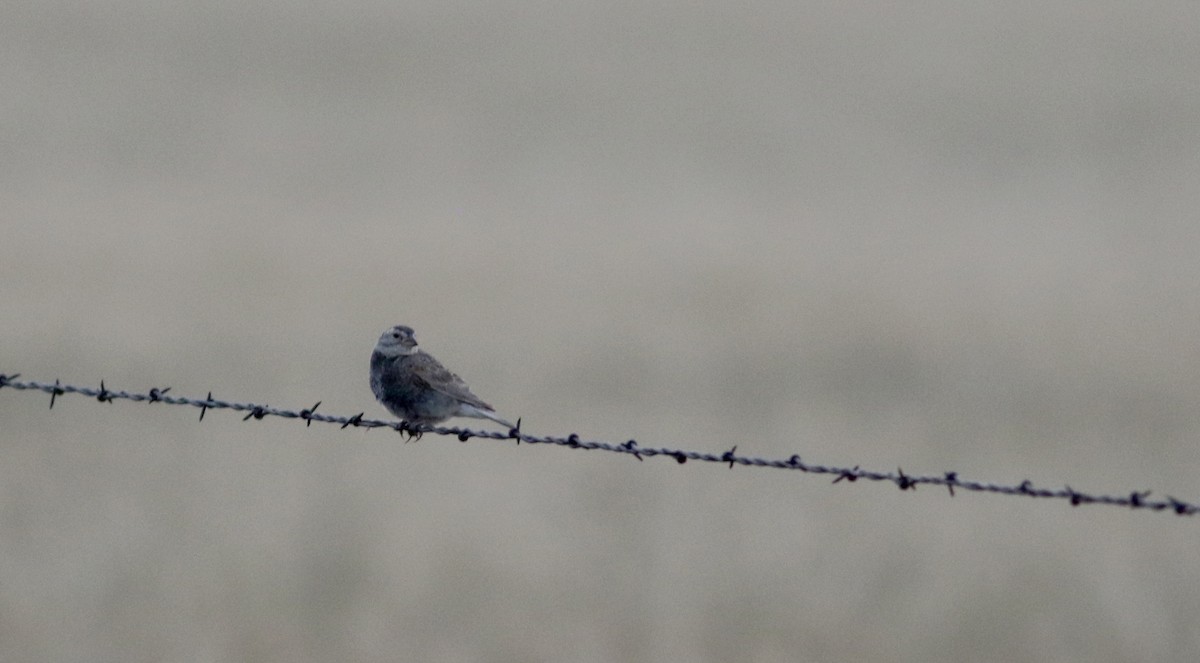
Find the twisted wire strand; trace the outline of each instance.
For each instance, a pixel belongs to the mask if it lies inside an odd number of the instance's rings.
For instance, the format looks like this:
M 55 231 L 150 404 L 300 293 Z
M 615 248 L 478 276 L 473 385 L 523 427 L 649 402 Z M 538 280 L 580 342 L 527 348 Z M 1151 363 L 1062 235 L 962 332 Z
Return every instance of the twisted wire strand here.
M 846 467 L 815 464 L 803 461 L 798 454 L 782 460 L 736 454 L 737 446 L 719 454 L 663 447 L 642 447 L 635 440 L 619 443 L 583 440 L 575 433 L 565 437 L 531 435 L 520 430 L 520 419 L 514 428 L 506 432 L 411 424 L 403 421 L 389 421 L 364 418 L 364 412 L 351 416 L 328 415 L 315 412 L 321 403 L 298 411 L 250 403 L 231 402 L 214 398 L 210 391 L 205 399 L 168 395 L 170 388 L 153 388 L 144 393 L 108 389 L 102 380 L 99 389 L 68 384 L 18 380 L 20 374 L 0 374 L 0 390 L 6 387 L 21 391 L 38 391 L 51 394 L 50 409 L 61 395 L 76 394 L 111 403 L 117 400 L 192 406 L 201 409 L 199 420 L 210 410 L 228 409 L 247 413 L 242 421 L 270 416 L 304 420 L 309 427 L 313 421 L 363 428 L 390 428 L 411 438 L 427 433 L 455 437 L 464 442 L 472 438 L 504 440 L 588 450 L 599 450 L 634 456 L 639 462 L 645 458 L 668 457 L 681 464 L 690 460 L 713 463 L 794 470 L 811 474 L 834 476 L 833 483 L 858 481 L 891 482 L 902 490 L 915 490 L 919 485 L 944 486 L 953 497 L 956 490 L 1035 498 L 1067 500 L 1072 506 L 1099 504 L 1149 511 L 1162 511 L 1189 516 L 1200 512 L 1200 506 L 1169 496 L 1159 499 L 1150 499 L 1151 491 L 1134 491 L 1124 495 L 1089 494 L 1066 486 L 1059 488 L 1040 487 L 1027 480 L 1014 485 L 960 479 L 957 472 L 948 471 L 938 475 L 910 475 L 901 470 L 882 472 L 861 469 L 858 465 Z

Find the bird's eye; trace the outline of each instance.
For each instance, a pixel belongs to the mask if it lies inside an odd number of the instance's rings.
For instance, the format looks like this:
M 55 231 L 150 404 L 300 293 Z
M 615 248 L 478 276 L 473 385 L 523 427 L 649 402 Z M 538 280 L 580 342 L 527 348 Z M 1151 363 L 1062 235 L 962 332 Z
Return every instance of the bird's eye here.
M 398 333 L 393 333 L 392 336 L 393 339 L 397 339 L 397 341 L 400 337 L 400 334 Z

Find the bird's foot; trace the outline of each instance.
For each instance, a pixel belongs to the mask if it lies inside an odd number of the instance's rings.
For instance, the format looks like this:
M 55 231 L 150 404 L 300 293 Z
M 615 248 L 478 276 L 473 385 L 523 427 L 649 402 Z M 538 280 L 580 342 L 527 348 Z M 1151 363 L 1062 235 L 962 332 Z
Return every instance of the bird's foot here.
M 397 430 L 404 439 L 404 443 L 419 441 L 423 435 L 422 431 L 413 429 L 415 425 L 406 420 L 401 422 Z

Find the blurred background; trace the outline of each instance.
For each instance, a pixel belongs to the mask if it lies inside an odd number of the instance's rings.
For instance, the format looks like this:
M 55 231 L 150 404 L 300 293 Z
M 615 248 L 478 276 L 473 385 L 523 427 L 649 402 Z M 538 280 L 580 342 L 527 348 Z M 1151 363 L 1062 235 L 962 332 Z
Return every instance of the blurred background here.
M 384 327 L 408 323 L 426 348 L 528 432 L 753 455 L 997 481 L 1200 500 L 1200 47 L 1197 2 L 643 3 L 516 2 L 6 3 L 0 10 L 0 320 L 0 371 L 35 379 L 202 396 L 384 418 L 367 385 L 368 355 Z M 0 391 L 0 647 L 9 661 L 1191 661 L 1200 658 L 1200 523 L 1163 514 L 927 489 L 901 494 L 892 485 L 839 483 L 791 472 L 665 461 L 434 436 L 406 445 L 394 434 L 211 412 L 200 425 L 193 409 L 62 398 L 50 414 L 43 394 Z

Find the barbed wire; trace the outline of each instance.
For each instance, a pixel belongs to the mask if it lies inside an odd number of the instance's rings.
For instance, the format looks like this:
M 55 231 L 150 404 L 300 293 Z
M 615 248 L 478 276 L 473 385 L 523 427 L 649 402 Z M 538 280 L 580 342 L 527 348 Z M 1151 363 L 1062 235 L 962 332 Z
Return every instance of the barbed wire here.
M 54 382 L 21 381 L 18 374 L 0 374 L 0 390 L 6 387 L 21 391 L 32 390 L 50 394 L 50 409 L 54 407 L 57 397 L 68 394 L 78 394 L 111 404 L 116 400 L 200 407 L 199 421 L 203 421 L 208 410 L 228 409 L 246 413 L 243 421 L 271 416 L 303 420 L 308 427 L 315 421 L 348 427 L 393 429 L 410 439 L 416 439 L 426 433 L 457 437 L 462 443 L 474 438 L 504 440 L 588 450 L 599 450 L 629 455 L 642 462 L 645 458 L 666 457 L 682 464 L 690 460 L 713 463 L 794 470 L 810 474 L 834 476 L 833 483 L 854 482 L 860 479 L 876 482 L 891 482 L 904 491 L 927 485 L 946 487 L 952 498 L 956 490 L 1038 498 L 1067 500 L 1073 506 L 1096 504 L 1124 507 L 1137 510 L 1162 511 L 1189 516 L 1200 512 L 1200 506 L 1168 496 L 1162 499 L 1148 499 L 1152 491 L 1133 491 L 1124 496 L 1085 493 L 1066 486 L 1059 488 L 1037 487 L 1029 479 L 1013 485 L 966 480 L 959 477 L 957 472 L 948 471 L 938 475 L 910 475 L 898 468 L 894 473 L 863 470 L 859 465 L 844 467 L 807 463 L 797 454 L 783 460 L 737 455 L 737 446 L 719 454 L 661 447 L 642 447 L 633 439 L 620 443 L 582 440 L 576 433 L 564 437 L 531 435 L 520 430 L 521 422 L 507 432 L 411 424 L 404 421 L 389 421 L 364 418 L 365 412 L 348 417 L 316 413 L 320 401 L 309 408 L 296 411 L 249 403 L 239 403 L 215 399 L 210 391 L 204 399 L 168 395 L 170 388 L 153 388 L 144 393 L 108 389 L 102 380 L 99 389 Z

